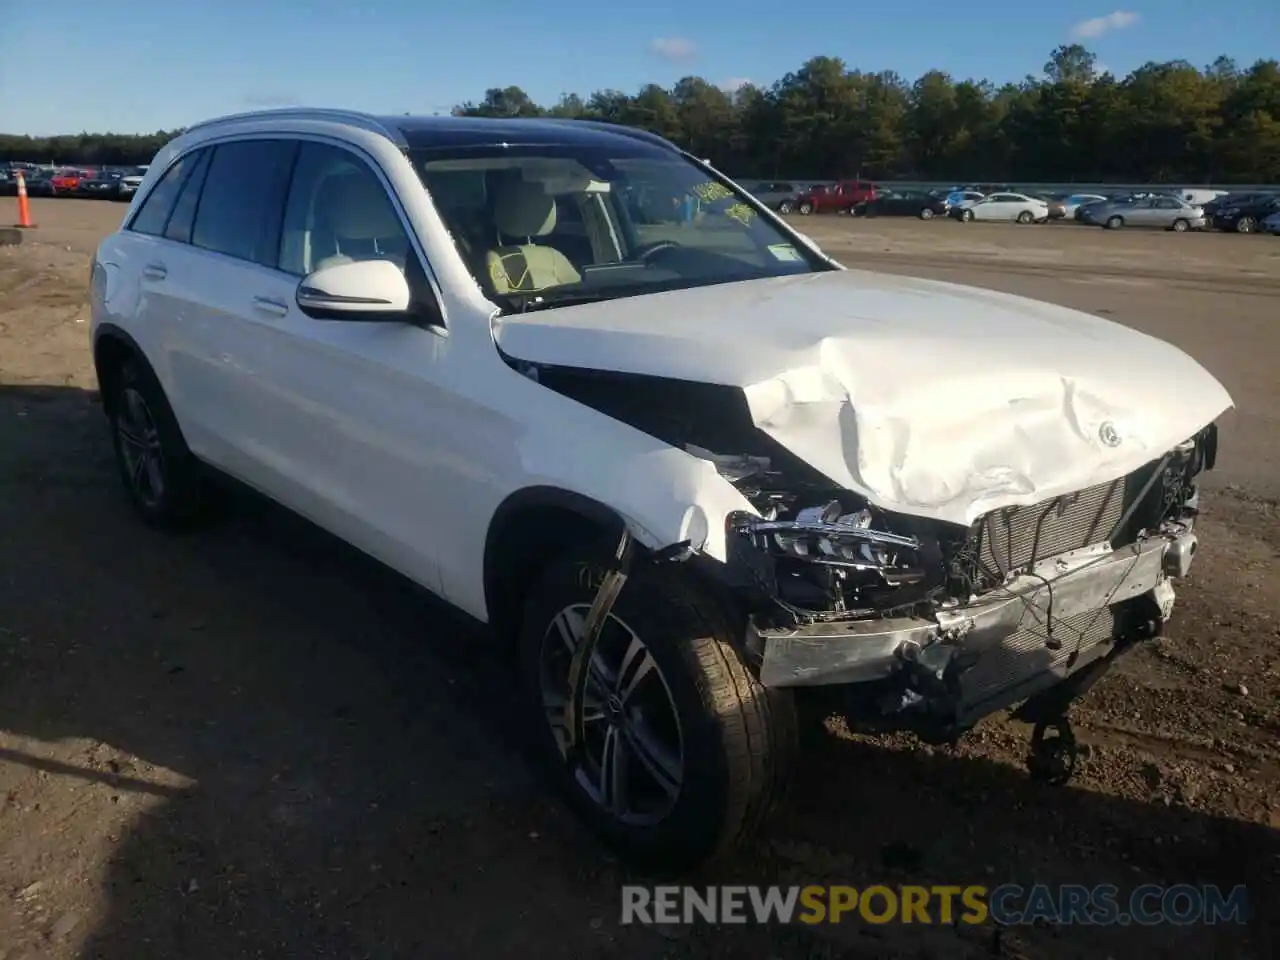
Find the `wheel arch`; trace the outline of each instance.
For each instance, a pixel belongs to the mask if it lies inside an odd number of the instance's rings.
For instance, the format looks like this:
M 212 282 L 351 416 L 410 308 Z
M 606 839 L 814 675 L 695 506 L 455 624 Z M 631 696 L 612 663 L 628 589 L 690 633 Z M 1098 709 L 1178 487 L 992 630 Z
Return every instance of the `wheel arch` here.
M 509 495 L 494 512 L 486 533 L 483 558 L 483 581 L 485 604 L 489 624 L 499 636 L 513 636 L 530 584 L 541 569 L 574 544 L 597 538 L 620 537 L 628 522 L 614 509 L 590 497 L 561 487 L 540 485 L 520 489 Z
M 115 324 L 102 323 L 95 332 L 93 343 L 93 359 L 103 408 L 108 415 L 112 415 L 115 398 L 113 389 L 114 379 L 124 360 L 132 359 L 143 365 L 151 375 L 156 375 L 141 347 L 131 335 Z

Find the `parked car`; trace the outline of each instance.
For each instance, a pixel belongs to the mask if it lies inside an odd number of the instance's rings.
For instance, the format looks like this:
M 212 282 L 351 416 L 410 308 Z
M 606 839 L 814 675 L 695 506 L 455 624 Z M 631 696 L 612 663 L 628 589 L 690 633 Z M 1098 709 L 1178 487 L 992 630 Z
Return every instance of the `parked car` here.
M 82 181 L 88 179 L 92 174 L 76 169 L 61 169 L 50 178 L 50 185 L 55 195 L 77 195 L 80 191 L 80 185 Z
M 1108 204 L 1129 203 L 1137 199 L 1127 194 L 1114 194 L 1110 196 L 1095 200 L 1082 200 L 1075 209 L 1073 216 L 1076 221 L 1087 223 L 1090 212 L 1093 208 Z
M 927 220 L 946 214 L 947 208 L 946 201 L 919 191 L 886 189 L 882 187 L 878 189 L 876 197 L 856 207 L 855 214 L 869 216 L 909 216 Z
M 968 201 L 950 211 L 951 215 L 963 222 L 980 221 L 1012 221 L 1020 223 L 1045 222 L 1048 218 L 1048 206 L 1044 201 L 1016 193 L 994 193 L 975 201 Z
M 945 205 L 948 212 L 958 207 L 975 202 L 984 198 L 985 194 L 980 192 L 969 190 L 959 190 L 948 193 L 945 197 Z
M 875 198 L 877 189 L 875 184 L 865 181 L 852 180 L 838 182 L 828 185 L 820 190 L 816 188 L 797 196 L 795 209 L 802 214 L 841 212 L 852 214 L 857 206 Z
M 764 204 L 782 213 L 790 213 L 794 210 L 797 197 L 802 191 L 795 183 L 779 181 L 764 181 L 754 186 L 751 190 L 752 194 Z
M 1062 200 L 1060 217 L 1075 219 L 1077 211 L 1084 205 L 1092 203 L 1098 203 L 1107 201 L 1108 197 L 1098 194 L 1070 194 Z M 1051 217 L 1055 214 L 1051 208 Z
M 1198 475 L 1216 464 L 1216 420 L 1233 402 L 1216 378 L 1175 346 L 1100 317 L 1001 293 L 844 268 L 737 185 L 654 134 L 595 122 L 369 115 L 298 108 L 198 122 L 160 150 L 123 224 L 98 246 L 90 278 L 92 354 L 120 478 L 142 520 L 162 528 L 200 520 L 212 476 L 231 475 L 443 597 L 514 646 L 520 712 L 536 754 L 580 817 L 629 861 L 680 868 L 729 852 L 751 835 L 787 781 L 799 702 L 833 696 L 851 729 L 906 730 L 949 743 L 988 714 L 1022 703 L 1017 716 L 1034 724 L 1032 773 L 1056 781 L 1071 764 L 1068 704 L 1131 646 L 1159 633 L 1194 557 Z M 635 224 L 623 204 L 638 182 L 662 196 L 700 196 L 700 217 L 685 223 Z
M 1118 229 L 1128 226 L 1166 229 L 1178 232 L 1205 228 L 1207 224 L 1202 208 L 1187 203 L 1173 196 L 1150 196 L 1113 204 L 1101 204 L 1092 206 L 1087 210 L 1086 219 L 1088 223 L 1112 229 Z
M 104 170 L 80 180 L 77 189 L 79 194 L 88 198 L 99 199 L 118 199 L 120 193 L 122 176 L 121 172 Z
M 119 186 L 115 199 L 122 202 L 130 201 L 136 192 L 146 174 L 148 167 L 144 165 L 130 169 L 120 177 Z
M 1219 209 L 1213 220 L 1213 226 L 1219 230 L 1243 233 L 1255 232 L 1260 222 L 1280 209 L 1280 196 L 1273 194 L 1254 194 L 1231 202 Z
M 51 197 L 56 195 L 52 180 L 52 175 L 42 170 L 31 170 L 25 178 L 29 196 L 36 196 Z

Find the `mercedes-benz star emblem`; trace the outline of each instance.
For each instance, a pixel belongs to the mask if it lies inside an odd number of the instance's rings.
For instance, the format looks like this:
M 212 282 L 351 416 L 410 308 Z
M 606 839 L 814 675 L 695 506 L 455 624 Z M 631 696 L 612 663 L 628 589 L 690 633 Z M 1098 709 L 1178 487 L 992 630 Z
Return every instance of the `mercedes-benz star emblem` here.
M 1099 431 L 1099 439 L 1106 447 L 1115 447 L 1121 444 L 1121 437 L 1114 423 L 1106 421 L 1101 424 Z

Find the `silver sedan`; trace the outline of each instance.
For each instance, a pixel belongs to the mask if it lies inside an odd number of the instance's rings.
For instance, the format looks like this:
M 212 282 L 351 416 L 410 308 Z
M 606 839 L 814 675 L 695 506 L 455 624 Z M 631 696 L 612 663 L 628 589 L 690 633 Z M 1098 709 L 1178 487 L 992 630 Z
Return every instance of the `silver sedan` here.
M 1178 232 L 1206 228 L 1207 222 L 1202 208 L 1170 196 L 1142 198 L 1118 203 L 1090 205 L 1083 213 L 1086 222 L 1112 229 L 1128 226 L 1166 229 Z

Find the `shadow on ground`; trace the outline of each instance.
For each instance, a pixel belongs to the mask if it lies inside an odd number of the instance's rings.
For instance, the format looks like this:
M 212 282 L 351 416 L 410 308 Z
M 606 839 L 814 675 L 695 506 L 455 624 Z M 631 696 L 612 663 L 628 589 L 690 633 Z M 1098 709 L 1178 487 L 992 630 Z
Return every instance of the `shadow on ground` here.
M 894 752 L 863 742 L 827 739 L 799 771 L 794 799 L 764 840 L 717 876 L 753 882 L 1183 882 L 1251 885 L 1255 908 L 1251 929 L 1020 930 L 997 941 L 990 930 L 846 927 L 817 937 L 776 930 L 725 929 L 678 934 L 618 926 L 618 885 L 625 879 L 545 796 L 520 759 L 504 658 L 485 637 L 398 578 L 268 505 L 241 500 L 224 526 L 184 537 L 158 535 L 135 522 L 118 491 L 96 399 L 82 390 L 0 388 L 0 785 L 0 874 L 12 874 L 15 927 L 6 960 L 67 954 L 111 960 L 256 957 L 939 957 L 1272 956 L 1277 837 L 1263 828 L 1079 790 L 1040 788 L 1011 766 L 931 752 Z

